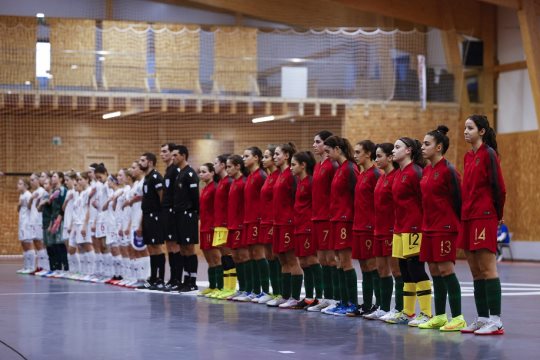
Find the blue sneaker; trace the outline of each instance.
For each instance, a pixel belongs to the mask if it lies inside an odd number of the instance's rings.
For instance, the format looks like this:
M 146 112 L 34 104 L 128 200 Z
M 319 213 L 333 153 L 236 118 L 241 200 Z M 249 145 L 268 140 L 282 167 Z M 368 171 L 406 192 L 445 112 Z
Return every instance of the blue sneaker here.
M 357 306 L 349 303 L 346 305 L 344 305 L 333 313 L 333 315 L 338 316 L 346 316 L 348 312 L 353 312 L 356 310 Z
M 335 311 L 336 311 L 339 309 L 344 306 L 341 302 L 337 302 L 339 303 L 336 303 L 330 307 L 327 307 L 320 312 L 328 315 L 333 315 Z

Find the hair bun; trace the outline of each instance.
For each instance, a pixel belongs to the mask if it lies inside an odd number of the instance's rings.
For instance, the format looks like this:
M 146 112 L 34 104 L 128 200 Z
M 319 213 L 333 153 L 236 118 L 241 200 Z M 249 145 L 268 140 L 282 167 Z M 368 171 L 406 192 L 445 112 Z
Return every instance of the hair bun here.
M 448 133 L 449 129 L 447 126 L 443 125 L 439 125 L 436 130 L 437 131 L 443 134 L 444 135 L 446 135 Z

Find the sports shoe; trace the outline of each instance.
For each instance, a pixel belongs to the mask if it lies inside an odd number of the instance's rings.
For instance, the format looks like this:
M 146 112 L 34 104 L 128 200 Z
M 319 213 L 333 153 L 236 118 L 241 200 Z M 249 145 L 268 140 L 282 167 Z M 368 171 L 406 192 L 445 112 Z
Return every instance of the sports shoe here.
M 334 305 L 334 301 L 332 300 L 326 299 L 322 299 L 318 301 L 318 304 L 312 304 L 312 306 L 308 307 L 306 310 L 310 312 L 320 312 L 324 309 L 330 306 L 332 306 Z
M 497 321 L 490 318 L 488 322 L 483 326 L 479 329 L 475 331 L 474 332 L 475 335 L 502 335 L 504 334 L 504 330 L 503 325 L 499 318 Z
M 293 298 L 290 298 L 285 302 L 277 306 L 281 309 L 296 309 L 294 308 L 298 305 L 299 301 Z
M 425 313 L 422 312 L 416 316 L 413 320 L 409 321 L 408 325 L 413 327 L 417 327 L 421 324 L 423 324 L 429 321 L 432 317 L 425 314 Z
M 488 323 L 489 319 L 484 317 L 478 317 L 477 319 L 470 324 L 464 328 L 460 330 L 462 334 L 463 333 L 473 333 L 481 328 L 486 324 Z
M 440 315 L 434 316 L 426 322 L 418 325 L 418 328 L 423 329 L 439 329 L 448 323 L 447 315 L 446 314 L 442 314 Z
M 150 286 L 151 288 L 156 280 L 152 278 L 149 278 L 141 285 L 136 288 L 136 289 L 141 290 L 150 290 Z
M 459 331 L 467 326 L 466 320 L 465 322 L 463 315 L 458 315 L 460 316 L 455 317 L 449 322 L 445 325 L 440 328 L 439 330 L 443 332 L 446 332 Z
M 368 314 L 364 314 L 363 317 L 364 319 L 373 320 L 378 320 L 382 318 L 383 316 L 387 314 L 387 312 L 379 308 L 379 309 L 376 310 Z
M 410 316 L 409 316 L 402 311 L 397 313 L 392 317 L 391 317 L 386 320 L 385 321 L 390 324 L 396 324 L 400 325 L 403 324 L 407 324 L 412 320 L 414 319 L 414 314 Z
M 349 317 L 356 317 L 363 316 L 369 314 L 370 314 L 378 309 L 378 308 L 374 303 L 371 307 L 371 308 L 366 310 L 364 304 L 357 306 L 355 310 L 346 314 Z
M 306 300 L 307 306 L 304 307 L 304 310 L 307 311 L 308 311 L 308 308 L 315 306 L 319 304 L 319 300 L 316 298 L 314 298 L 311 302 L 307 302 Z
M 164 291 L 165 287 L 165 283 L 161 279 L 157 279 L 152 285 L 149 289 L 149 290 L 156 291 Z
M 31 275 L 35 275 L 40 272 L 43 271 L 43 268 L 39 267 L 37 268 L 31 273 L 29 274 Z
M 235 289 L 224 289 L 217 293 L 217 294 L 212 296 L 212 298 L 215 298 L 221 300 L 228 300 L 229 297 L 234 295 L 234 296 L 238 296 L 234 294 L 238 293 L 237 292 Z
M 334 302 L 325 308 L 321 310 L 321 313 L 328 315 L 333 315 L 333 313 L 338 307 L 342 307 L 343 306 L 341 302 Z
M 242 295 L 243 292 L 238 290 L 237 292 L 236 290 L 228 296 L 226 298 L 227 300 L 232 301 L 233 301 L 234 298 L 238 296 Z
M 266 304 L 266 303 L 274 298 L 272 295 L 261 292 L 256 298 L 251 301 L 258 304 Z
M 389 319 L 394 317 L 399 311 L 396 309 L 392 309 L 380 318 L 378 320 L 385 321 Z
M 197 294 L 198 297 L 204 297 L 211 293 L 215 291 L 217 289 L 207 288 L 206 289 L 199 291 Z
M 284 299 L 280 294 L 273 299 L 266 303 L 267 306 L 272 307 L 277 307 L 282 304 L 288 301 L 285 299 Z
M 249 302 L 252 300 L 251 295 L 252 297 L 252 293 L 250 292 L 243 292 L 241 295 L 234 298 L 233 297 L 233 301 L 242 302 Z
M 348 303 L 347 305 L 343 304 L 343 306 L 335 310 L 334 309 L 333 315 L 336 316 L 347 316 L 347 313 L 350 313 L 355 311 L 358 307 L 358 305 L 356 305 Z
M 300 301 L 298 301 L 296 305 L 290 308 L 297 310 L 302 310 L 308 307 L 309 307 L 310 303 L 314 301 L 313 300 L 309 301 L 304 298 Z
M 35 271 L 32 269 L 22 269 L 22 270 L 21 274 L 28 275 L 32 274 Z

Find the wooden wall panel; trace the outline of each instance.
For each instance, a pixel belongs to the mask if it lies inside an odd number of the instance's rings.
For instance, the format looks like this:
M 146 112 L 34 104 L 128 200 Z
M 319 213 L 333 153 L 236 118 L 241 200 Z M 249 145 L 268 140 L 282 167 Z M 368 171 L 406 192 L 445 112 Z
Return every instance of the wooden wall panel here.
M 47 19 L 50 26 L 51 60 L 51 72 L 53 76 L 53 82 L 55 86 L 64 86 L 93 87 L 94 85 L 96 54 L 96 24 L 94 20 L 65 19 Z
M 156 62 L 155 73 L 160 85 L 161 89 L 184 89 L 195 90 L 199 89 L 200 32 L 196 32 L 190 31 L 182 25 L 170 24 L 164 24 L 160 25 L 153 25 L 152 28 L 156 30 L 155 35 L 155 60 Z
M 31 84 L 35 84 L 36 76 L 36 56 L 35 52 L 37 37 L 37 23 L 36 18 L 20 17 L 0 16 L 0 65 L 0 84 L 17 84 L 22 85 L 29 80 Z
M 117 21 L 103 21 L 103 48 L 105 60 L 103 62 L 103 75 L 109 88 L 145 88 L 145 80 L 147 76 L 146 62 L 147 50 L 148 25 L 145 23 L 137 23 Z
M 252 89 L 252 81 L 257 79 L 257 29 L 243 28 L 226 28 L 222 27 L 215 32 L 214 45 L 214 54 L 215 58 L 214 69 L 214 76 L 213 80 L 218 84 L 219 90 L 231 92 L 250 92 Z

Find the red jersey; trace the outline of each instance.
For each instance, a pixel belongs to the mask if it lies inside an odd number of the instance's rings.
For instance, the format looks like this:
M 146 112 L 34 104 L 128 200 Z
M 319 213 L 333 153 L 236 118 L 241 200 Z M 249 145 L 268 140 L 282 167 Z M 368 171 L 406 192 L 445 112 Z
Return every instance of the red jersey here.
M 423 217 L 422 208 L 422 199 L 420 185 L 420 181 L 422 177 L 422 168 L 412 162 L 403 169 L 398 169 L 393 184 L 392 190 L 395 212 L 395 216 L 394 233 L 416 233 L 421 231 Z
M 213 230 L 214 224 L 214 200 L 218 184 L 213 181 L 203 188 L 200 195 L 199 207 L 200 219 L 200 232 L 209 232 Z
M 312 192 L 313 205 L 312 203 L 313 211 L 312 220 L 317 221 L 328 221 L 330 218 L 330 207 L 328 206 L 330 203 L 330 191 L 333 178 L 338 165 L 337 163 L 328 158 L 320 162 L 315 165 L 313 177 Z
M 503 217 L 503 212 L 506 196 L 506 191 L 501 169 L 500 162 L 495 150 L 483 143 L 475 153 L 472 149 L 465 154 L 464 163 L 464 171 L 462 189 L 463 202 L 462 209 L 462 220 L 497 217 L 500 221 Z
M 358 175 L 359 173 L 358 167 L 353 162 L 346 160 L 340 165 L 335 174 L 331 184 L 330 201 L 330 209 L 331 221 L 352 222 L 354 215 L 354 193 Z
M 260 191 L 260 198 L 261 224 L 273 224 L 273 194 L 274 186 L 280 173 L 279 169 L 278 169 L 267 176 L 266 180 L 263 185 Z
M 230 187 L 233 181 L 232 177 L 226 176 L 219 181 L 214 198 L 214 227 L 227 227 L 228 213 L 228 200 Z
M 383 173 L 381 177 L 378 180 L 374 190 L 375 225 L 375 235 L 384 236 L 392 236 L 395 222 L 395 212 L 392 191 L 393 182 L 397 173 L 397 169 L 393 169 L 389 174 Z
M 239 178 L 234 180 L 230 186 L 228 202 L 228 215 L 227 228 L 230 230 L 237 230 L 243 228 L 244 218 L 244 191 L 246 180 L 246 176 L 240 176 Z
M 312 177 L 308 175 L 303 180 L 297 179 L 297 188 L 295 196 L 294 211 L 294 218 L 295 232 L 296 234 L 305 233 L 311 233 L 313 229 L 311 218 L 312 216 Z
M 461 208 L 461 178 L 459 174 L 450 162 L 443 158 L 434 166 L 429 165 L 424 168 L 422 179 L 420 183 L 422 195 L 423 219 L 422 230 L 428 232 L 447 232 L 456 233 L 459 231 L 459 227 Z
M 291 169 L 288 167 L 280 173 L 274 186 L 273 201 L 273 217 L 275 225 L 293 225 L 294 217 L 294 205 L 296 186 L 296 181 L 292 174 Z
M 373 232 L 375 227 L 375 218 L 374 195 L 375 187 L 379 178 L 381 177 L 381 172 L 374 164 L 372 167 L 362 172 L 358 175 L 355 189 L 354 210 L 354 217 L 353 230 L 365 232 Z
M 263 169 L 259 169 L 252 173 L 251 172 L 247 178 L 244 190 L 244 223 L 255 223 L 261 221 L 261 189 L 267 177 L 266 173 Z

